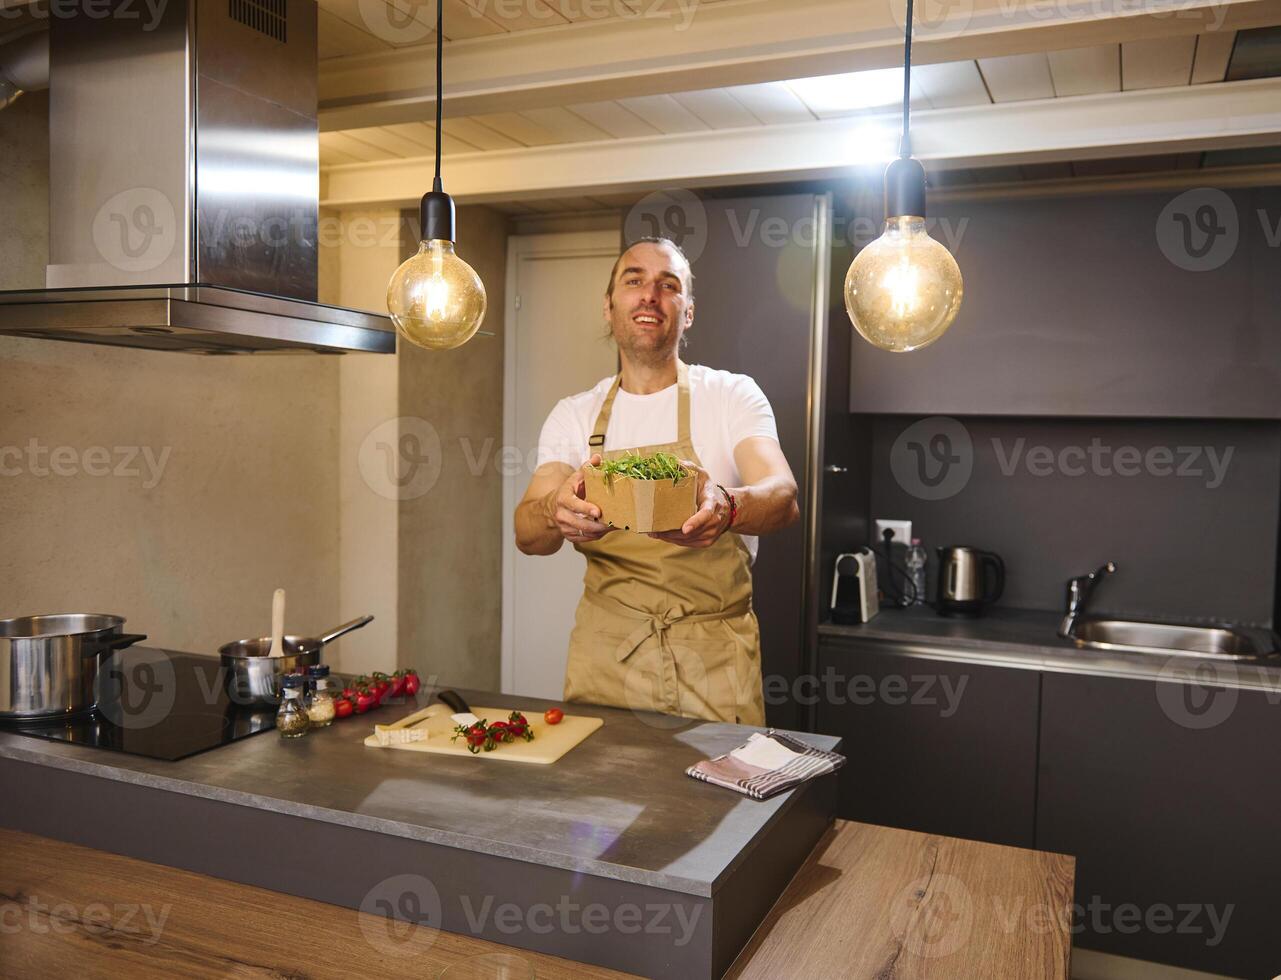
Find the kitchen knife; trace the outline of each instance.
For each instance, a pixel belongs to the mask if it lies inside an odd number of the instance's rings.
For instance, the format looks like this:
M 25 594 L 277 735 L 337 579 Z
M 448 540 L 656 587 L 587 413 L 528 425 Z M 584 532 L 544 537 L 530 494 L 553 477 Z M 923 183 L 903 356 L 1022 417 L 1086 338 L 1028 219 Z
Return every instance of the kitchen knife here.
M 472 713 L 465 699 L 454 690 L 442 690 L 437 693 L 436 698 L 452 710 L 451 718 L 457 724 L 465 726 L 472 726 L 481 720 L 476 715 Z

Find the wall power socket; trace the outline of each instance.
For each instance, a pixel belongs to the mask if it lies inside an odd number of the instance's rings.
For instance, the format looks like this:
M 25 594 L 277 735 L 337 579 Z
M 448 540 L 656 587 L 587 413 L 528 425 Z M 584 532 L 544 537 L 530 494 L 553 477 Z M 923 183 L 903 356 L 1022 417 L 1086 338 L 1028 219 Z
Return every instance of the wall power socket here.
M 888 528 L 894 532 L 892 543 L 907 547 L 911 545 L 912 535 L 912 522 L 903 520 L 875 519 L 876 538 L 874 543 L 880 546 L 884 541 L 884 533 Z

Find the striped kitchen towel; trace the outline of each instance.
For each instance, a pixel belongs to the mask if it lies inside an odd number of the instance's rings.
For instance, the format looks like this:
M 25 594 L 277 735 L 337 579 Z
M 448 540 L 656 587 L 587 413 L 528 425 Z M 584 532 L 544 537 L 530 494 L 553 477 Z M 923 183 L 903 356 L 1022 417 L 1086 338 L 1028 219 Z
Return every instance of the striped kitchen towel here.
M 773 728 L 763 734 L 755 733 L 741 746 L 716 758 L 700 761 L 686 770 L 686 774 L 694 778 L 733 790 L 756 800 L 764 800 L 794 787 L 807 779 L 833 772 L 844 764 L 845 759 L 842 755 L 817 749 Z

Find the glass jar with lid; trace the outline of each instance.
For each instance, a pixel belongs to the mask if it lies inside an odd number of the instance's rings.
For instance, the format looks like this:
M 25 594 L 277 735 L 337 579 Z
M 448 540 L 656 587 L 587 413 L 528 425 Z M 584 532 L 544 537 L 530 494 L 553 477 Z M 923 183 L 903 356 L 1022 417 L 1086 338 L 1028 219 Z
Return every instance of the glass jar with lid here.
M 330 666 L 321 664 L 307 667 L 307 687 L 304 704 L 311 727 L 326 727 L 332 723 L 336 715 L 335 702 L 337 694 L 334 687 L 335 682 L 330 676 Z
M 276 726 L 282 738 L 295 738 L 306 734 L 310 726 L 309 718 L 304 702 L 305 678 L 300 674 L 287 674 L 282 681 L 282 698 L 276 716 Z

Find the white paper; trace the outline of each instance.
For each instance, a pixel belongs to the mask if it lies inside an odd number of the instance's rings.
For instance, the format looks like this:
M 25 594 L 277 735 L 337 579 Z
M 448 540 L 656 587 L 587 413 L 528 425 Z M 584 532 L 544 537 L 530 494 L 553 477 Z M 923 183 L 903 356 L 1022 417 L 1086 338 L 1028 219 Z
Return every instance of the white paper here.
M 774 771 L 786 764 L 802 757 L 797 753 L 785 747 L 773 739 L 755 732 L 746 744 L 732 751 L 730 756 L 748 765 Z

